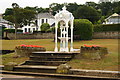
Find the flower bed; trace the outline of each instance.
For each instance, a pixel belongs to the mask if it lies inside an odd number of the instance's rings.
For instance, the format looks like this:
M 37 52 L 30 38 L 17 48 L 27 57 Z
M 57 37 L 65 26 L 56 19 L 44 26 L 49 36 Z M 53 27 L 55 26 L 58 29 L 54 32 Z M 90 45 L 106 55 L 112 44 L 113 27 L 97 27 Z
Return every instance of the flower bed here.
M 84 46 L 81 46 L 80 52 L 82 56 L 82 58 L 93 59 L 102 59 L 107 53 L 108 55 L 108 51 L 106 47 L 102 47 L 98 45 L 88 45 L 84 44 Z
M 32 52 L 43 52 L 47 50 L 44 48 L 44 47 L 36 45 L 23 45 L 25 44 L 17 46 L 15 48 L 16 53 L 21 56 L 28 57 L 29 57 Z
M 98 45 L 88 45 L 84 44 L 85 47 L 101 47 Z

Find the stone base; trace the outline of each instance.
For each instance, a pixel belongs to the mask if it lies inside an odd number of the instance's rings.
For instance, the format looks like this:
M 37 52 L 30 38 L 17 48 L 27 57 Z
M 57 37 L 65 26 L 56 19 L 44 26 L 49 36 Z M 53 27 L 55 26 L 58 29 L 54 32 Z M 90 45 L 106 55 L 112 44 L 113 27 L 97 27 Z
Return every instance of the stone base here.
M 80 52 L 80 54 L 76 55 L 75 58 L 79 59 L 79 58 L 83 59 L 81 58 L 85 59 L 98 60 L 99 60 L 105 57 L 108 53 L 108 52 L 107 48 L 103 47 L 81 47 Z

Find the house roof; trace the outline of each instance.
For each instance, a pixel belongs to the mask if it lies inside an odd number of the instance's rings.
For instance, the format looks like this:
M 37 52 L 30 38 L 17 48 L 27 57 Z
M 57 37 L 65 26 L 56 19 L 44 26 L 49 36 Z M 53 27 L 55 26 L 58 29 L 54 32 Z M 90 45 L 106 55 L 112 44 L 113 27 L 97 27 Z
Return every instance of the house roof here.
M 118 16 L 120 16 L 119 14 L 115 13 L 111 15 L 111 17 Z
M 54 16 L 49 13 L 39 13 L 37 16 L 37 18 L 53 18 L 54 20 Z
M 120 15 L 116 13 L 113 14 L 104 20 L 107 20 L 111 18 L 112 17 L 120 17 Z
M 0 18 L 0 23 L 10 23 L 10 22 L 4 19 Z

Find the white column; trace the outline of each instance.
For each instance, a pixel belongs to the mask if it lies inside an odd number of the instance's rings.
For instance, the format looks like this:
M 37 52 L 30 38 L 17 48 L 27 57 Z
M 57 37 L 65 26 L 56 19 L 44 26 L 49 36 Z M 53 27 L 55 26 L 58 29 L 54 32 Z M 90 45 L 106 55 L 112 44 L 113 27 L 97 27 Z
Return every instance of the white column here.
M 31 31 L 33 34 L 33 28 L 31 26 Z
M 64 25 L 63 36 L 64 40 L 63 41 L 63 50 L 64 52 L 66 50 L 66 46 L 64 45 L 66 45 L 65 40 L 65 36 L 66 38 L 65 33 L 65 27 Z
M 53 51 L 58 52 L 57 41 L 57 34 L 58 22 L 55 22 L 55 50 Z
M 29 32 L 29 28 L 27 28 L 27 32 Z
M 25 28 L 22 28 L 23 32 L 24 34 L 25 32 Z
M 66 23 L 66 33 L 67 31 L 66 38 L 66 52 L 69 52 L 68 43 L 68 26 L 69 28 L 68 24 L 68 20 Z
M 63 50 L 63 43 L 61 42 L 63 42 L 60 38 L 60 52 L 64 51 Z M 60 28 L 61 32 L 61 36 L 60 36 L 62 39 L 62 28 Z
M 38 31 L 41 31 L 41 27 L 40 29 L 41 23 L 41 21 L 38 17 L 38 24 L 37 22 L 38 27 Z
M 70 50 L 72 53 L 73 49 L 73 19 L 71 22 L 71 46 Z

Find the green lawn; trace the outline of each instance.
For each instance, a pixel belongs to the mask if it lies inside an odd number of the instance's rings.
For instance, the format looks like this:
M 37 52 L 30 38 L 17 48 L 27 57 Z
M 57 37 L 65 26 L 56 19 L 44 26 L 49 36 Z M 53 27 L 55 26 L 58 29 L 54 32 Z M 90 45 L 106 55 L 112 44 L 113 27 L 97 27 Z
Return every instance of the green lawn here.
M 93 69 L 97 70 L 95 69 L 102 70 L 110 70 L 117 71 L 118 69 L 118 65 L 119 67 L 118 62 L 118 39 L 92 39 L 94 40 L 86 41 L 75 41 L 74 44 L 74 48 L 78 48 L 76 49 L 81 48 L 79 47 L 85 44 L 92 45 L 98 45 L 103 46 L 108 48 L 110 54 L 107 55 L 104 59 L 95 61 L 94 59 L 94 61 L 92 60 L 81 59 L 81 60 L 74 59 L 71 61 L 67 63 L 69 64 L 73 67 L 71 68 L 82 69 Z M 46 47 L 47 50 L 52 50 L 53 52 L 54 48 L 54 44 L 53 39 L 27 39 L 25 40 L 1 40 L 2 42 L 2 50 L 14 50 L 15 46 L 18 45 L 24 44 L 29 45 L 40 45 Z M 1 64 L 5 64 L 9 62 L 14 62 L 21 63 L 29 58 L 18 58 L 14 57 L 17 55 L 14 53 L 10 53 L 12 54 L 9 54 L 1 56 L 0 57 L 2 57 L 2 61 L 3 63 Z

